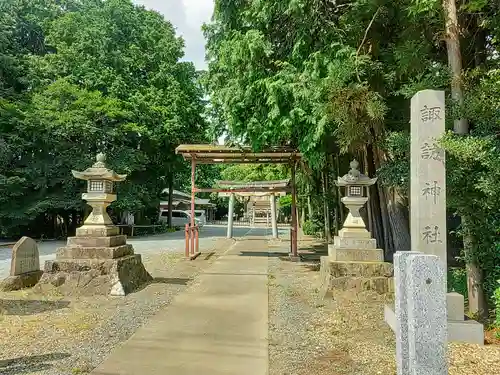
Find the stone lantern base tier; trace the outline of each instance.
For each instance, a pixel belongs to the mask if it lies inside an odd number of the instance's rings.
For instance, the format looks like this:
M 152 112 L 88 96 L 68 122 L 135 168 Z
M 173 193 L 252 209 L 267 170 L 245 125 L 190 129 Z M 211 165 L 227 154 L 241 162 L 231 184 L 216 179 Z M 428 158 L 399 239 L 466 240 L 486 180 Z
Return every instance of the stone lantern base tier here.
M 56 255 L 57 260 L 97 259 L 115 259 L 126 256 L 134 254 L 133 246 L 129 244 L 119 245 L 121 246 L 107 247 L 92 247 L 70 246 L 63 247 L 58 249 Z
M 90 225 L 85 225 L 76 229 L 76 237 L 100 237 L 119 236 L 119 228 L 113 225 L 98 225 L 94 226 Z
M 328 256 L 334 261 L 342 261 L 365 262 L 384 262 L 384 253 L 382 249 L 358 249 L 338 248 L 329 244 L 328 249 Z
M 333 261 L 331 257 L 323 256 L 320 263 L 321 293 L 323 297 L 331 296 L 338 292 L 344 292 L 349 291 L 357 294 L 366 291 L 372 291 L 378 294 L 384 294 L 393 292 L 394 288 L 393 279 L 393 266 L 391 263 L 381 262 L 357 261 Z
M 152 280 L 152 278 L 145 268 L 142 262 L 141 255 L 137 254 L 124 256 L 116 259 L 59 259 L 46 261 L 43 276 L 35 287 L 35 289 L 43 293 L 55 290 L 62 295 L 81 295 L 85 296 L 98 295 L 106 295 L 123 296 L 132 292 L 144 284 Z
M 126 244 L 127 236 L 125 235 L 114 235 L 116 236 L 100 237 L 69 237 L 67 240 L 67 246 L 74 247 L 74 246 L 87 247 L 114 247 L 124 245 Z

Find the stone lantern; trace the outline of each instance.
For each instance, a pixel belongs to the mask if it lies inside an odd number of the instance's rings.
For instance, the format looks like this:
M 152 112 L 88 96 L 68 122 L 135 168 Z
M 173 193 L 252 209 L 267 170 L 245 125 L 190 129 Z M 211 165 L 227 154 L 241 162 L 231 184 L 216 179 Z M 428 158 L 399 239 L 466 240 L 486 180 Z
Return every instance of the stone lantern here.
M 345 188 L 345 196 L 340 200 L 350 211 L 339 234 L 333 238 L 335 243 L 328 245 L 328 256 L 321 257 L 320 272 L 322 283 L 321 292 L 324 296 L 346 291 L 356 294 L 360 292 L 371 291 L 382 294 L 393 291 L 393 282 L 392 278 L 393 272 L 392 264 L 384 262 L 384 253 L 382 249 L 378 249 L 376 240 L 371 238 L 371 234 L 367 229 L 359 211 L 367 202 L 366 190 L 377 182 L 377 178 L 370 178 L 359 171 L 359 163 L 354 159 L 350 164 L 350 171 L 345 175 L 337 179 L 336 185 Z
M 76 237 L 68 237 L 66 246 L 58 249 L 56 255 L 56 259 L 46 261 L 42 278 L 36 286 L 43 291 L 55 288 L 61 294 L 99 295 L 106 294 L 121 296 L 128 294 L 152 278 L 143 265 L 140 254 L 135 254 L 132 245 L 126 243 L 128 237 L 119 234 L 119 228 L 115 226 L 105 209 L 117 198 L 114 192 L 114 183 L 125 180 L 126 175 L 120 175 L 106 168 L 105 161 L 105 155 L 101 153 L 97 155 L 95 163 L 89 168 L 82 172 L 72 171 L 73 177 L 87 181 L 87 192 L 82 194 L 82 198 L 92 207 L 92 211 L 81 227 L 76 229 Z
M 71 171 L 75 178 L 87 181 L 87 192 L 82 194 L 82 198 L 92 207 L 92 211 L 85 221 L 83 226 L 77 229 L 77 236 L 89 236 L 96 235 L 104 237 L 118 235 L 119 230 L 113 224 L 106 210 L 111 203 L 116 200 L 116 195 L 114 192 L 114 183 L 124 181 L 128 175 L 120 175 L 106 168 L 105 163 L 106 158 L 104 154 L 100 153 L 96 156 L 96 162 L 89 168 L 82 172 L 76 171 Z
M 364 175 L 358 170 L 360 164 L 354 159 L 350 164 L 350 171 L 345 176 L 341 177 L 335 182 L 337 186 L 344 187 L 347 195 L 341 199 L 342 203 L 349 209 L 349 213 L 344 223 L 343 228 L 339 233 L 339 237 L 354 238 L 370 238 L 370 233 L 366 230 L 366 226 L 360 214 L 360 210 L 366 203 L 369 199 L 365 196 L 366 192 L 366 189 L 375 184 L 378 178 L 370 178 Z

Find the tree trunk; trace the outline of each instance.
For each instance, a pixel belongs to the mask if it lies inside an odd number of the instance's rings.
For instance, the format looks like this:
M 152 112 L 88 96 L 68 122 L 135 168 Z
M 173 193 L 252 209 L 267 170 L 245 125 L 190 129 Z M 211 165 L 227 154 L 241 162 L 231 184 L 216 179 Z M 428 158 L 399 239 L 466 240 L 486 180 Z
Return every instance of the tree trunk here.
M 328 243 L 331 243 L 332 238 L 331 237 L 330 219 L 330 215 L 328 201 L 328 176 L 326 171 L 326 167 L 323 173 L 323 193 L 324 197 L 323 201 L 324 211 L 324 220 L 325 238 Z
M 443 7 L 445 14 L 445 18 L 446 22 L 445 27 L 446 40 L 449 66 L 452 74 L 451 91 L 453 100 L 461 106 L 464 102 L 462 83 L 462 60 L 460 48 L 459 29 L 456 5 L 456 0 L 443 0 Z M 454 119 L 454 129 L 457 134 L 468 134 L 468 123 L 466 119 Z
M 169 228 L 172 228 L 172 215 L 173 195 L 173 170 L 172 166 L 169 167 L 168 176 L 168 218 L 167 222 Z
M 311 198 L 311 192 L 307 197 L 307 214 L 308 220 L 312 220 L 313 214 L 313 212 Z
M 345 220 L 343 206 L 342 207 L 341 196 L 341 190 L 340 186 L 337 186 L 337 195 L 338 199 L 337 200 L 338 214 L 340 222 L 340 226 L 342 226 Z M 336 174 L 339 178 L 340 174 L 339 155 L 337 154 L 335 158 L 336 170 Z
M 408 210 L 401 197 L 396 191 L 388 192 L 388 205 L 389 219 L 393 233 L 394 249 L 396 251 L 407 251 L 411 250 L 411 238 L 409 230 Z M 392 254 L 388 254 L 388 261 L 392 261 Z
M 443 6 L 446 21 L 445 28 L 448 57 L 448 61 L 452 74 L 451 91 L 453 100 L 461 106 L 464 100 L 462 82 L 462 56 L 461 58 L 459 27 L 455 0 L 443 0 Z M 476 242 L 471 232 L 467 229 L 464 235 L 464 250 L 466 257 L 466 265 L 468 284 L 469 313 L 478 314 L 482 317 L 488 312 L 484 296 L 483 283 L 483 275 L 475 256 L 476 246 Z M 469 133 L 469 125 L 467 119 L 454 119 L 454 129 L 455 133 L 463 135 Z M 462 223 L 466 229 L 470 220 L 466 215 L 462 215 Z

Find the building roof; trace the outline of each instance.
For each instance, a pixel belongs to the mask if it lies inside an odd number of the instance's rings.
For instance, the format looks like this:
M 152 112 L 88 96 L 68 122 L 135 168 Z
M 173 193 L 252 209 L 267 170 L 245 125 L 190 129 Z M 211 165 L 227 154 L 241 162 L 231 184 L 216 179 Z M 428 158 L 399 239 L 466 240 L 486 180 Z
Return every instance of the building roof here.
M 278 147 L 268 148 L 260 152 L 254 152 L 250 147 L 230 147 L 221 145 L 199 144 L 187 144 L 176 147 L 176 153 L 182 155 L 186 161 L 195 159 L 198 164 L 213 164 L 226 163 L 241 164 L 260 163 L 287 164 L 301 159 L 301 154 L 294 149 L 285 147 Z

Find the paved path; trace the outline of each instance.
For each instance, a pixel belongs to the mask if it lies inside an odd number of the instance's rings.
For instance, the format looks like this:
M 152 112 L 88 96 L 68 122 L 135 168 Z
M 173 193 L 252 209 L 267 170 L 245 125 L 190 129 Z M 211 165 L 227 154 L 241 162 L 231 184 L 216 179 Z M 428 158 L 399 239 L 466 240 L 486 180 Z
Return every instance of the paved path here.
M 199 276 L 196 283 L 141 328 L 126 342 L 112 353 L 92 374 L 98 375 L 268 375 L 268 268 L 267 245 L 264 237 L 246 237 L 242 240 L 237 242 L 204 273 Z M 254 229 L 247 234 L 252 236 Z

